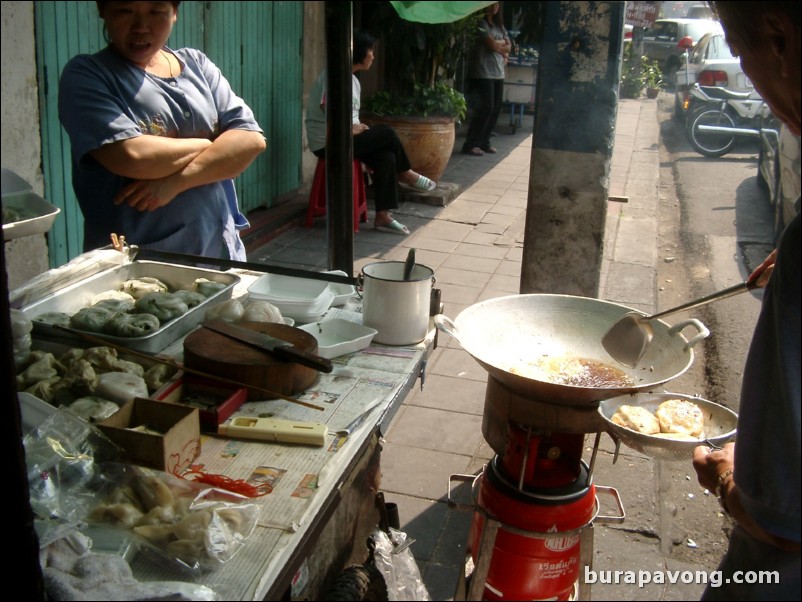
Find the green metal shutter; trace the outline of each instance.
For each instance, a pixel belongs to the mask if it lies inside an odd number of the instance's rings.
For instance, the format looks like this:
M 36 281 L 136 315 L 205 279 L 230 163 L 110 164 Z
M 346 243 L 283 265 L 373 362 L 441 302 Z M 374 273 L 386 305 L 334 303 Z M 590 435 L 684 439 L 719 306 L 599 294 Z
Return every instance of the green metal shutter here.
M 235 181 L 243 213 L 271 205 L 274 198 L 297 189 L 301 181 L 302 125 L 301 121 L 303 2 L 183 2 L 180 7 L 178 20 L 168 44 L 171 48 L 192 47 L 203 50 L 221 70 L 234 89 L 251 106 L 268 142 L 268 149 Z M 62 265 L 82 252 L 83 236 L 83 218 L 72 190 L 69 140 L 58 119 L 57 100 L 59 75 L 67 61 L 76 54 L 97 52 L 106 45 L 95 1 L 35 2 L 35 28 L 43 156 L 42 161 L 45 199 L 63 210 L 47 237 L 51 267 Z
M 303 59 L 302 50 L 303 16 L 302 2 L 274 2 L 274 22 L 272 41 L 272 72 L 269 79 L 265 79 L 266 89 L 262 95 L 266 97 L 263 101 L 271 104 L 268 116 L 272 125 L 268 148 L 275 175 L 274 194 L 279 195 L 295 189 L 299 186 L 301 179 L 302 138 L 301 134 L 302 114 L 302 76 Z

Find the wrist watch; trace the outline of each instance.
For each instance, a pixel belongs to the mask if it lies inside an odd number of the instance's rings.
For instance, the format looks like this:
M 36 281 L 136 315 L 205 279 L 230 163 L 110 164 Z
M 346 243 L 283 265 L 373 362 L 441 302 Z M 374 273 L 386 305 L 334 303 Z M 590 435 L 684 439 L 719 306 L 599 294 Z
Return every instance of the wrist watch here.
M 726 504 L 724 488 L 728 480 L 732 478 L 733 474 L 733 470 L 728 468 L 725 472 L 718 476 L 715 492 L 718 501 L 723 511 L 727 514 L 730 513 Z

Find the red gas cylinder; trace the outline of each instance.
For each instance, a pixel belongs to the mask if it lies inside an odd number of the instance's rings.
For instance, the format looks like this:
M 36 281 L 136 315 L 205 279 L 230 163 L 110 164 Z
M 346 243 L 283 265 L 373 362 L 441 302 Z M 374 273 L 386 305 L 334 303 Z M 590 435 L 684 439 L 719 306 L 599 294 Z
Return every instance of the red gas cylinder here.
M 596 506 L 595 486 L 587 483 L 588 469 L 582 462 L 578 477 L 571 485 L 545 489 L 519 488 L 502 475 L 497 455 L 479 478 L 480 484 L 477 502 L 478 509 L 473 515 L 470 538 L 474 563 L 478 564 L 477 555 L 485 521 L 485 513 L 500 522 L 485 583 L 483 600 L 569 600 L 573 595 L 581 570 L 579 529 L 589 524 L 595 516 Z M 553 533 L 566 535 L 544 536 Z

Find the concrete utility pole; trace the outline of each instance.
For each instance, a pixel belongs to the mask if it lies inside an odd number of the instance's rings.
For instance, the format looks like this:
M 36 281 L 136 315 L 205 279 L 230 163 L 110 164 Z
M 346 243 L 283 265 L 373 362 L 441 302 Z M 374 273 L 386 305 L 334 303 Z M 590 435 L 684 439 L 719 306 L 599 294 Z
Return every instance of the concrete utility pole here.
M 597 295 L 602 257 L 609 182 L 609 173 L 617 109 L 623 38 L 624 2 L 561 2 L 546 2 L 537 79 L 536 102 L 520 293 L 556 293 L 593 297 Z

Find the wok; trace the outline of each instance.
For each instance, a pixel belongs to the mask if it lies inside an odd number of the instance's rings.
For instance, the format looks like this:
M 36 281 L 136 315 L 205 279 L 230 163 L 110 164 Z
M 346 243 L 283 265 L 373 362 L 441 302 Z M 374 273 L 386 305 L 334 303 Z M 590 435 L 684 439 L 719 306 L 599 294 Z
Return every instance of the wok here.
M 654 338 L 645 354 L 634 367 L 621 366 L 605 350 L 601 342 L 603 335 L 622 316 L 635 310 L 626 306 L 597 299 L 565 295 L 523 294 L 490 299 L 468 307 L 453 320 L 439 313 L 433 320 L 439 330 L 454 337 L 471 356 L 494 377 L 518 395 L 550 403 L 578 406 L 592 405 L 599 401 L 628 393 L 648 391 L 684 373 L 693 361 L 693 346 L 709 335 L 709 330 L 696 319 L 686 320 L 671 326 L 660 320 L 653 320 Z M 590 387 L 561 384 L 544 379 L 538 379 L 512 372 L 541 358 L 587 360 L 620 370 L 634 381 L 632 385 Z M 681 331 L 690 325 L 698 332 L 688 341 Z

